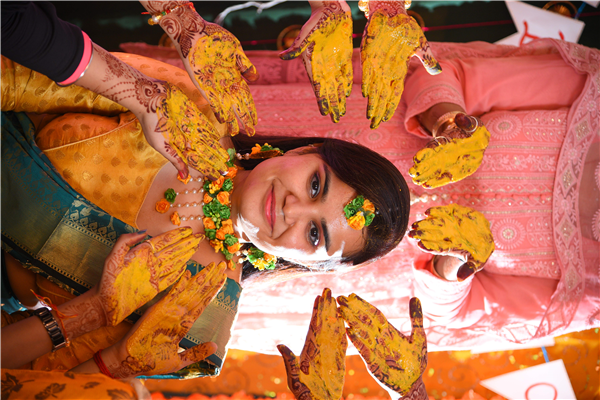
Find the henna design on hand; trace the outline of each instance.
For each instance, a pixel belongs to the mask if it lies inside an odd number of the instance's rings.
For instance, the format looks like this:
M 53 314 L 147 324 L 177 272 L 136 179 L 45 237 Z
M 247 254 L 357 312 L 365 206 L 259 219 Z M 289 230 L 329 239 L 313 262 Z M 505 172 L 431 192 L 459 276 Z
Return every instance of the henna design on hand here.
M 408 236 L 418 241 L 419 248 L 425 251 L 434 254 L 454 256 L 459 258 L 465 263 L 458 269 L 458 280 L 462 281 L 475 272 L 480 271 L 493 252 L 495 247 L 489 223 L 483 214 L 472 209 L 454 204 L 431 208 L 426 211 L 427 218 L 413 223 Z
M 347 346 L 347 340 L 345 335 L 343 321 L 339 316 L 335 302 L 329 289 L 324 289 L 322 296 L 317 296 L 313 309 L 313 313 L 304 347 L 299 360 L 288 347 L 282 344 L 277 347 L 284 359 L 288 380 L 288 386 L 296 398 L 309 400 L 318 399 L 341 399 L 345 372 L 345 354 Z
M 341 296 L 337 299 L 343 317 L 349 326 L 347 330 L 347 335 L 356 347 L 372 375 L 385 387 L 403 396 L 412 396 L 412 393 L 421 393 L 420 385 L 422 384 L 421 376 L 427 365 L 427 352 L 425 332 L 423 328 L 423 316 L 419 300 L 413 297 L 409 303 L 409 310 L 413 328 L 410 337 L 404 335 L 391 325 L 379 310 L 355 294 L 346 297 Z

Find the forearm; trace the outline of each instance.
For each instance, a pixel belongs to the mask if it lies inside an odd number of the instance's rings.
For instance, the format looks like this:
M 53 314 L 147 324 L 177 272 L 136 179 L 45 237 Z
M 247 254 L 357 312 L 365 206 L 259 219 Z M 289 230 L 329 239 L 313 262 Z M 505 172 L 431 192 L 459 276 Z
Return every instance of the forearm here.
M 457 272 L 460 267 L 465 262 L 458 258 L 450 256 L 443 256 L 439 255 L 434 257 L 433 262 L 433 268 L 435 273 L 440 277 L 448 281 L 457 281 Z
M 101 95 L 125 107 L 134 113 L 138 118 L 145 113 L 151 112 L 156 105 L 157 99 L 161 94 L 160 86 L 162 82 L 149 77 L 115 57 L 94 43 L 92 59 L 84 75 L 75 82 L 76 85 L 83 87 Z
M 8 368 L 17 368 L 53 350 L 53 345 L 49 335 L 41 320 L 35 315 L 2 328 L 1 335 L 2 350 L 1 355 L 2 365 Z M 81 295 L 58 307 L 58 310 L 67 317 L 62 319 L 63 324 L 60 328 L 64 337 L 71 340 L 84 334 L 106 325 L 106 319 L 99 300 L 95 295 L 94 289 Z M 52 311 L 54 319 L 59 321 L 56 311 Z
M 343 10 L 346 11 L 350 11 L 350 9 L 345 0 L 340 0 L 328 1 L 316 0 L 308 0 L 309 3 L 312 11 L 331 6 L 331 3 L 339 3 Z

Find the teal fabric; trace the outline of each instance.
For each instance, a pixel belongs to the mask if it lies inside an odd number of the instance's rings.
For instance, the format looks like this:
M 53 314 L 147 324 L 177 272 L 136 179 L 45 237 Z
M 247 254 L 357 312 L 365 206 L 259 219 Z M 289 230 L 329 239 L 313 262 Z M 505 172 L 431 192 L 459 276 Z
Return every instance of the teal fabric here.
M 89 202 L 75 191 L 62 178 L 34 142 L 35 128 L 25 113 L 2 112 L 2 248 L 17 259 L 25 266 L 75 295 L 83 293 L 96 284 L 100 279 L 105 259 L 120 234 L 135 232 L 135 228 L 113 217 Z M 226 353 L 226 346 L 237 311 L 241 289 L 235 281 L 228 279 L 225 286 L 194 325 L 187 336 L 179 344 L 186 349 L 202 342 L 213 341 L 219 346 L 218 352 L 208 358 L 217 367 L 206 362 L 198 363 L 174 374 L 152 377 L 157 378 L 185 378 L 218 374 Z M 158 299 L 154 300 L 127 318 L 131 322 L 135 322 L 147 307 Z M 186 268 L 194 274 L 204 268 L 191 260 Z

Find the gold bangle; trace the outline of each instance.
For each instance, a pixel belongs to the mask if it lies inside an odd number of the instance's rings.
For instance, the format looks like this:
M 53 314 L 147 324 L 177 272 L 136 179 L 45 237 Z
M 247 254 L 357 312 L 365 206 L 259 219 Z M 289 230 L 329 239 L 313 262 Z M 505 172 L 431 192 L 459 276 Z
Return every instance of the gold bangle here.
M 449 122 L 454 124 L 454 117 L 458 114 L 463 112 L 461 111 L 452 111 L 444 114 L 439 117 L 433 126 L 431 131 L 433 138 L 436 138 L 438 134 L 439 129 L 445 124 Z

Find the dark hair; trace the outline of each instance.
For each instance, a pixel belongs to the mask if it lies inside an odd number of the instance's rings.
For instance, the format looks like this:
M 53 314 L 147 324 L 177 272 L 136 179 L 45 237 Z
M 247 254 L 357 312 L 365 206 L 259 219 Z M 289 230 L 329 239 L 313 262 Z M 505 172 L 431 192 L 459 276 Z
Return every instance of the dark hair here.
M 372 223 L 366 229 L 365 245 L 361 251 L 348 255 L 341 260 L 343 264 L 356 266 L 380 258 L 396 247 L 402 239 L 407 229 L 410 205 L 409 189 L 404 179 L 396 167 L 387 159 L 364 146 L 337 139 L 322 138 L 254 136 L 250 137 L 239 135 L 232 138 L 236 151 L 241 154 L 250 153 L 253 146 L 257 143 L 267 143 L 285 152 L 301 147 L 315 145 L 314 153 L 319 155 L 340 180 L 371 201 L 375 206 L 377 213 Z M 279 259 L 277 270 L 267 271 L 258 271 L 249 262 L 244 263 L 242 278 L 245 283 L 250 283 L 260 276 L 262 281 L 265 277 L 270 282 L 284 280 L 310 272 L 307 267 Z M 240 160 L 241 165 L 244 169 L 251 170 L 263 160 Z M 326 267 L 322 272 L 332 269 Z

